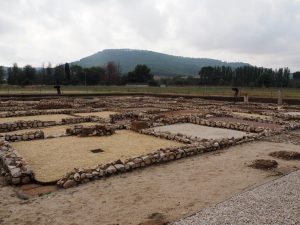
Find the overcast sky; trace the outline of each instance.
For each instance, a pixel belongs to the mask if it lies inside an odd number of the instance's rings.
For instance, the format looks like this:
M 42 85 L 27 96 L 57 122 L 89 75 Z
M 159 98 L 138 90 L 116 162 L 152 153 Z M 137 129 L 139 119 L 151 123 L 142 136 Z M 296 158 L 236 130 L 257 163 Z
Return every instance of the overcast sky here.
M 16 61 L 19 65 L 31 64 L 35 66 L 39 66 L 50 61 L 53 65 L 73 61 L 108 48 L 123 48 L 144 49 L 182 56 L 216 58 L 226 61 L 243 61 L 254 65 L 277 68 L 287 66 L 293 71 L 300 70 L 300 0 L 142 0 L 0 0 L 0 65 L 10 65 Z

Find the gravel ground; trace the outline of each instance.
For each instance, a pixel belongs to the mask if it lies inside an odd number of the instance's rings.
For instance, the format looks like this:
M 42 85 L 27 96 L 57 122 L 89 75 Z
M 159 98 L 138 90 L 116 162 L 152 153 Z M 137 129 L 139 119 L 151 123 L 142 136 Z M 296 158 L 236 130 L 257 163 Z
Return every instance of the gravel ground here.
M 226 224 L 268 224 L 292 225 L 300 224 L 300 171 L 298 171 L 268 183 L 251 190 L 235 196 L 213 207 L 202 210 L 194 215 L 173 223 L 173 225 L 183 225 Z

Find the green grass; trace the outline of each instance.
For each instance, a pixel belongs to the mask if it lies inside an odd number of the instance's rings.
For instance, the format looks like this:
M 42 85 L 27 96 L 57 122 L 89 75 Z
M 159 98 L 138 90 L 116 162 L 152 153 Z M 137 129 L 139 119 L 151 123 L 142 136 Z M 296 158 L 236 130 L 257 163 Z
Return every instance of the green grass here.
M 175 87 L 138 87 L 116 86 L 86 86 L 88 87 L 80 86 L 62 86 L 62 94 L 80 94 L 115 93 L 145 93 L 168 94 L 198 95 L 201 96 L 233 96 L 233 92 L 230 87 Z M 29 86 L 25 87 L 13 86 L 2 85 L 0 88 L 0 94 L 3 95 L 26 94 L 34 94 L 38 95 L 43 94 L 55 94 L 57 90 L 50 86 Z M 275 98 L 277 97 L 278 89 L 276 88 L 240 88 L 242 95 L 247 92 L 250 97 L 262 97 Z M 284 98 L 300 98 L 300 89 L 292 88 L 283 88 L 283 94 Z

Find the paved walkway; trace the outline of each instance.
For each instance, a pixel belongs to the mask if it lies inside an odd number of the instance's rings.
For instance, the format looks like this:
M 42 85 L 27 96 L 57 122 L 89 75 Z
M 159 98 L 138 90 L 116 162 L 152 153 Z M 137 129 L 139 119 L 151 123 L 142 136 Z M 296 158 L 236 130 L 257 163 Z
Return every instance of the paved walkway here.
M 250 224 L 261 225 L 285 225 L 300 224 L 300 171 L 298 171 L 263 185 L 235 196 L 213 207 L 202 210 L 194 215 L 174 223 L 173 225 L 202 225 L 206 224 L 213 225 L 227 225 L 231 224 L 238 225 Z

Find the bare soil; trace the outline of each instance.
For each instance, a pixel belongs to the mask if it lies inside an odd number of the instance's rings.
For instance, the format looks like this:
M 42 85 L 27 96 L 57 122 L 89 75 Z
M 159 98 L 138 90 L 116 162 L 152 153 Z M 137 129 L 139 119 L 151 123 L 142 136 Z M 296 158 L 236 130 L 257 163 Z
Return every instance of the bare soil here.
M 155 224 L 155 218 L 162 218 L 162 222 L 173 221 L 225 200 L 234 195 L 255 186 L 276 178 L 276 172 L 285 169 L 290 171 L 300 169 L 300 161 L 287 161 L 278 159 L 278 168 L 274 171 L 257 170 L 246 166 L 248 162 L 259 158 L 272 159 L 268 154 L 274 151 L 283 149 L 300 152 L 299 145 L 266 142 L 255 142 L 232 147 L 226 150 L 214 152 L 146 168 L 129 173 L 116 176 L 103 180 L 93 182 L 66 190 L 61 190 L 39 197 L 32 197 L 28 200 L 21 200 L 16 197 L 13 187 L 0 187 L 0 223 L 7 225 L 49 224 L 69 225 L 73 224 L 82 225 L 105 225 L 120 224 L 124 225 Z
M 181 146 L 183 144 L 176 142 L 158 138 L 151 136 L 139 134 L 133 131 L 121 130 L 111 136 L 93 137 L 66 137 L 41 140 L 18 142 L 12 144 L 15 149 L 22 155 L 29 164 L 33 170 L 35 175 L 35 179 L 40 182 L 50 182 L 58 180 L 66 173 L 75 168 L 89 168 L 100 164 L 109 163 L 119 159 L 124 160 L 128 158 L 152 152 L 161 148 Z M 105 152 L 97 153 L 96 154 L 90 151 L 96 149 L 101 149 Z

